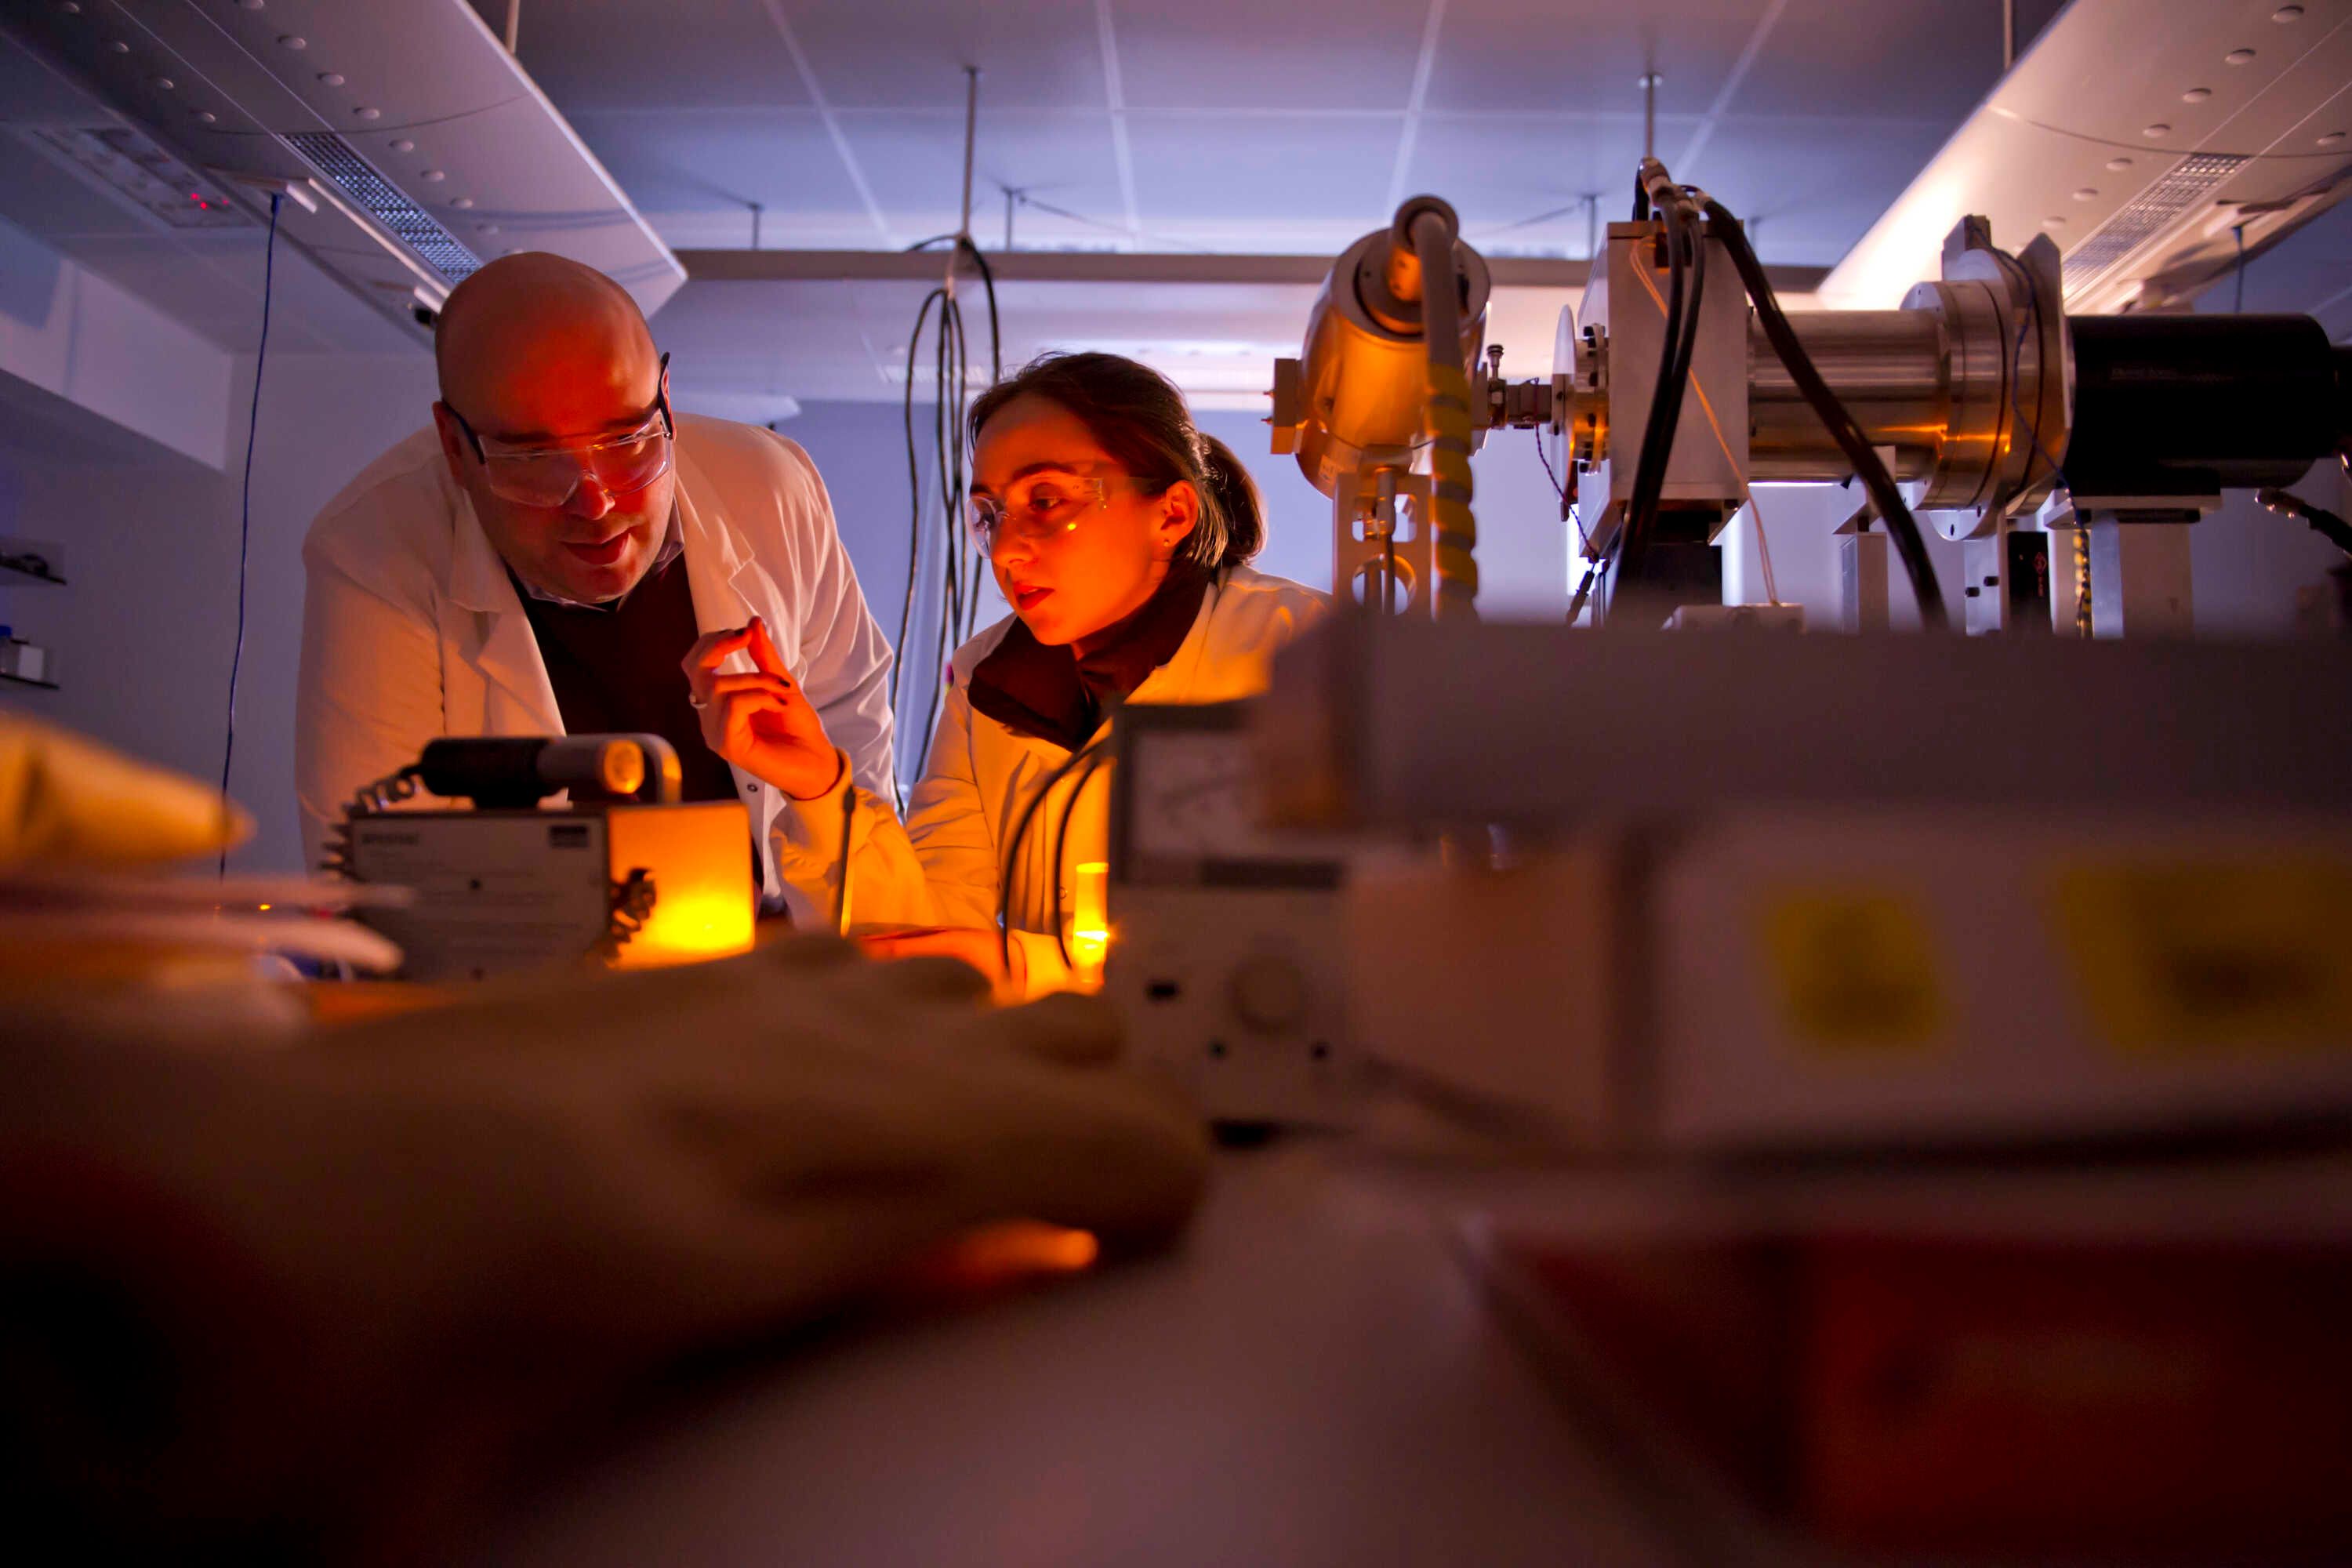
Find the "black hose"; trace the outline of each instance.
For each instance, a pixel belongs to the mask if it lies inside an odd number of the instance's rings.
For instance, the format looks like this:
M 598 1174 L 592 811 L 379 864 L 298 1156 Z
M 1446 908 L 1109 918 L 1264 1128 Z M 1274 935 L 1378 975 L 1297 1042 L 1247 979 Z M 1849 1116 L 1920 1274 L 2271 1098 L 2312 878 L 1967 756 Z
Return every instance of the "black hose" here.
M 1004 858 L 1000 868 L 998 910 L 1001 960 L 1009 975 L 1012 963 L 1010 913 L 1012 876 L 1038 809 L 1056 784 L 1082 763 L 1100 753 L 1111 742 L 1108 734 L 1079 748 L 1045 777 L 1033 796 L 1024 804 L 1006 843 Z M 1056 885 L 1056 921 L 1058 925 L 1058 866 L 1052 869 Z
M 1003 375 L 997 302 L 995 294 L 992 269 L 984 254 L 976 244 L 967 238 L 962 243 L 963 251 L 970 256 L 981 275 L 988 305 L 991 342 L 992 382 L 1002 380 Z
M 2304 500 L 2281 489 L 2264 488 L 2257 492 L 2257 499 L 2265 508 L 2279 514 L 2298 519 L 2347 555 L 2352 558 L 2352 527 L 2339 515 Z
M 1050 874 L 1056 891 L 1056 915 L 1053 925 L 1059 953 L 1066 966 L 1075 972 L 1078 966 L 1069 947 L 1061 915 L 1059 894 L 1061 876 L 1066 852 L 1068 828 L 1086 789 L 1101 769 L 1108 764 L 1109 754 L 1097 752 L 1075 773 L 1072 792 L 1057 816 L 1050 849 Z M 1071 903 L 1076 904 L 1075 889 Z
M 888 694 L 894 725 L 898 719 L 900 679 L 919 575 L 922 515 L 918 450 L 912 418 L 915 353 L 932 303 L 945 298 L 945 289 L 934 289 L 922 303 L 908 350 L 904 399 L 904 422 L 910 486 L 910 530 L 907 584 L 897 641 L 893 644 L 893 658 Z
M 1655 523 L 1666 472 L 1679 426 L 1701 321 L 1706 277 L 1706 249 L 1696 210 L 1686 202 L 1678 204 L 1667 213 L 1671 263 L 1688 271 L 1688 300 L 1680 301 L 1681 288 L 1672 288 L 1665 324 L 1665 347 L 1658 386 L 1654 390 L 1633 492 L 1629 499 L 1624 542 L 1620 557 L 1620 576 L 1635 582 Z
M 1741 278 L 1769 341 L 1797 385 L 1854 468 L 1890 533 L 1913 587 L 1923 624 L 1937 628 L 1948 626 L 1948 615 L 1916 521 L 1888 471 L 1848 411 L 1815 369 L 1778 302 L 1769 281 L 1735 216 L 1710 196 L 1705 204 L 1713 236 L 1724 243 Z

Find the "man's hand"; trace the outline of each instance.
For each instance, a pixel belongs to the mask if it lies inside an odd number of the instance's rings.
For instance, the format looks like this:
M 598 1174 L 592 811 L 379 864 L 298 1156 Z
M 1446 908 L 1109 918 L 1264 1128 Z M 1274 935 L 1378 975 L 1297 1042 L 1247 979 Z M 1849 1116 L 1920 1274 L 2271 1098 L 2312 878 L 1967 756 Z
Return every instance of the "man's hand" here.
M 824 795 L 837 783 L 844 765 L 818 715 L 781 659 L 762 619 L 755 617 L 747 626 L 701 636 L 683 660 L 706 744 L 717 754 L 796 799 L 810 800 Z M 748 652 L 757 668 L 754 673 L 720 673 L 718 667 L 738 651 Z

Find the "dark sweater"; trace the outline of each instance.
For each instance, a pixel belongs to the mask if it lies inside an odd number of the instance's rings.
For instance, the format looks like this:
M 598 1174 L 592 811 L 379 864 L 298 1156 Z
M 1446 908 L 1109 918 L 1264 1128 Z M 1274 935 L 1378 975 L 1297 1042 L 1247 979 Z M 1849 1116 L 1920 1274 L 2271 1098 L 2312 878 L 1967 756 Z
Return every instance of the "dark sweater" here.
M 1075 751 L 1091 739 L 1108 706 L 1129 695 L 1180 649 L 1195 622 L 1213 573 L 1192 562 L 1177 562 L 1145 605 L 1108 629 L 1100 646 L 1081 660 L 1071 646 L 1042 646 L 1018 619 L 971 675 L 968 696 L 973 709 L 1018 732 L 1044 739 Z
M 704 743 L 681 662 L 699 634 L 682 556 L 650 573 L 616 607 L 566 605 L 538 598 L 517 584 L 568 733 L 650 733 L 668 740 L 680 760 L 684 801 L 736 799 L 736 784 L 728 764 Z

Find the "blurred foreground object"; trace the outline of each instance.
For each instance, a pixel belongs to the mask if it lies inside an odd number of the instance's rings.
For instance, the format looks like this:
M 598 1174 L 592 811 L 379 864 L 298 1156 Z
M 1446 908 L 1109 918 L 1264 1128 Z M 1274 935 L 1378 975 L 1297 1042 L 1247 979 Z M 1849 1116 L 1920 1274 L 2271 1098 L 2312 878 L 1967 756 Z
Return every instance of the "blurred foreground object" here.
M 19 715 L 0 712 L 0 987 L 68 994 L 85 1022 L 100 1009 L 121 1005 L 131 1017 L 157 1018 L 156 996 L 173 996 L 172 1027 L 225 1033 L 233 1026 L 247 1038 L 282 1037 L 302 1024 L 302 1008 L 268 976 L 289 956 L 383 972 L 400 962 L 392 942 L 347 920 L 313 918 L 363 903 L 389 907 L 402 897 L 396 889 L 349 889 L 302 879 L 194 877 L 174 863 L 224 852 L 250 833 L 250 819 L 210 787 Z
M 1541 1367 L 1611 1434 L 1610 1450 L 1643 1494 L 1675 1499 L 1674 1526 L 1694 1562 L 2335 1562 L 2352 1541 L 2352 1353 L 2339 1324 L 2352 1280 L 2352 1166 L 2337 1156 L 1996 1171 L 1824 1171 L 1707 1187 L 1663 1184 L 1573 1205 L 1559 1198 L 1468 1229 L 1467 1252 Z
M 119 1024 L 90 1029 L 68 1014 L 13 1008 L 0 1027 L 13 1087 L 0 1101 L 0 1360 L 18 1386 L 0 1417 L 0 1493 L 12 1517 L 94 1559 L 129 1552 L 411 1559 L 520 1463 L 685 1354 L 769 1337 L 906 1275 L 936 1249 L 986 1226 L 993 1242 L 949 1246 L 954 1279 L 993 1262 L 1020 1273 L 1085 1267 L 1093 1240 L 1000 1225 L 1022 1219 L 1087 1233 L 1113 1253 L 1166 1240 L 1192 1212 L 1206 1169 L 1197 1114 L 1160 1086 L 1118 1069 L 1116 1017 L 1090 997 L 989 1011 L 978 978 L 953 963 L 863 963 L 847 945 L 812 938 L 721 963 L 628 976 L 496 983 L 459 1005 L 321 1033 L 308 1049 L 257 1056 L 162 1050 Z
M 216 791 L 186 777 L 142 763 L 69 732 L 13 712 L 0 711 L 0 872 L 30 863 L 114 868 L 144 865 L 218 851 L 247 837 L 252 822 Z

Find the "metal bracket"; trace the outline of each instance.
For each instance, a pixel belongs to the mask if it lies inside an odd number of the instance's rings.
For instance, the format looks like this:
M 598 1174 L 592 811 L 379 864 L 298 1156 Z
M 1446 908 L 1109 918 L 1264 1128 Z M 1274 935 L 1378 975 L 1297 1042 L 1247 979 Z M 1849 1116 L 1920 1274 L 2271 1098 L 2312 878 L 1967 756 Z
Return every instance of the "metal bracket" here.
M 611 882 L 608 891 L 608 919 L 606 931 L 594 946 L 594 954 L 607 963 L 616 963 L 621 949 L 642 929 L 657 904 L 657 889 L 651 872 L 645 867 L 633 867 L 624 879 Z

